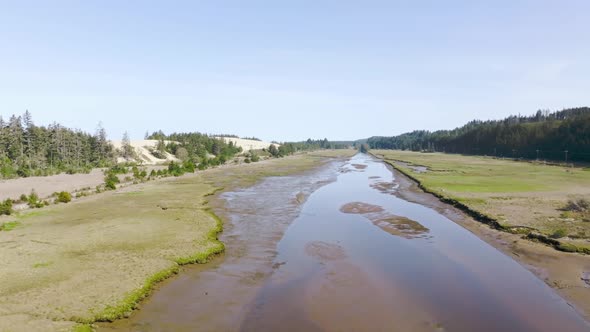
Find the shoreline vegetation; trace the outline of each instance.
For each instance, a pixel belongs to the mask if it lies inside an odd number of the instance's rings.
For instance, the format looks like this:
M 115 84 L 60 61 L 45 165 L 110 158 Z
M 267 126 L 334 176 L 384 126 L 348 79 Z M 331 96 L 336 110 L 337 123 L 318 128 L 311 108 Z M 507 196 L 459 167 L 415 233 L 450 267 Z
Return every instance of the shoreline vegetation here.
M 588 206 L 583 207 L 590 194 L 590 173 L 582 168 L 573 168 L 499 160 L 490 158 L 437 153 L 425 153 L 395 150 L 371 150 L 371 154 L 387 163 L 416 183 L 422 190 L 435 196 L 443 202 L 454 206 L 476 220 L 496 230 L 514 234 L 522 235 L 524 239 L 542 243 L 560 251 L 590 254 L 590 224 Z M 576 209 L 567 207 L 578 202 L 582 205 Z
M 10 231 L 0 231 L 0 258 L 5 264 L 0 276 L 0 296 L 2 296 L 0 330 L 20 328 L 31 330 L 91 330 L 92 322 L 111 321 L 128 316 L 146 296 L 152 292 L 154 285 L 177 273 L 182 265 L 207 262 L 209 257 L 223 252 L 225 246 L 216 239 L 223 226 L 209 201 L 222 192 L 252 185 L 266 177 L 298 173 L 313 169 L 332 159 L 352 156 L 356 150 L 323 150 L 298 154 L 285 158 L 271 159 L 255 163 L 213 168 L 203 172 L 149 182 L 145 182 L 77 200 L 67 204 L 52 205 L 39 210 L 32 210 L 8 217 L 8 223 L 15 223 Z

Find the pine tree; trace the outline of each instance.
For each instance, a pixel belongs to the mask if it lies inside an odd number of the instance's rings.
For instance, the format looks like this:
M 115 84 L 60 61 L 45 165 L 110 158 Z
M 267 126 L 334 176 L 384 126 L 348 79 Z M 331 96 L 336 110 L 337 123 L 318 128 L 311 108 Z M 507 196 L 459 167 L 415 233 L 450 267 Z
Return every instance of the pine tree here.
M 33 141 L 34 129 L 34 124 L 30 113 L 27 109 L 23 116 L 22 121 L 24 128 L 24 149 L 27 159 L 29 170 L 31 167 L 32 156 L 34 151 Z
M 123 158 L 128 159 L 132 159 L 135 155 L 133 147 L 131 145 L 130 139 L 127 131 L 125 131 L 122 140 L 122 154 Z
M 8 129 L 7 146 L 7 151 L 9 158 L 15 161 L 22 161 L 24 153 L 23 140 L 24 140 L 22 127 L 21 118 L 14 115 L 12 115 L 9 121 Z

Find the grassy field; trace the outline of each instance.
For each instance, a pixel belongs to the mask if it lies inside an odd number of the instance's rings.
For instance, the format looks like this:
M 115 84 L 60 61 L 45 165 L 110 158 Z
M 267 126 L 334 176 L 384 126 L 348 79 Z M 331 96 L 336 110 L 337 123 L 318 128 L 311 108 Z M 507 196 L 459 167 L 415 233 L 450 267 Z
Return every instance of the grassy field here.
M 68 330 L 85 327 L 77 324 L 118 319 L 130 313 L 141 299 L 149 294 L 154 284 L 178 272 L 180 264 L 205 263 L 209 256 L 223 251 L 224 247 L 216 238 L 223 225 L 211 210 L 207 200 L 216 193 L 250 185 L 267 176 L 277 176 L 305 171 L 318 166 L 331 157 L 350 156 L 354 151 L 324 151 L 239 166 L 226 166 L 183 177 L 142 184 L 86 198 L 67 205 L 57 205 L 15 216 L 7 221 L 11 226 L 0 233 L 0 331 L 35 331 Z
M 583 251 L 590 246 L 590 221 L 588 213 L 579 213 L 563 210 L 570 199 L 590 198 L 590 170 L 582 168 L 574 168 L 481 157 L 436 153 L 424 153 L 390 150 L 371 150 L 373 154 L 387 161 L 403 172 L 420 182 L 425 189 L 439 196 L 459 203 L 500 223 L 501 228 L 508 231 L 539 234 L 551 239 L 555 238 L 562 243 L 561 249 Z

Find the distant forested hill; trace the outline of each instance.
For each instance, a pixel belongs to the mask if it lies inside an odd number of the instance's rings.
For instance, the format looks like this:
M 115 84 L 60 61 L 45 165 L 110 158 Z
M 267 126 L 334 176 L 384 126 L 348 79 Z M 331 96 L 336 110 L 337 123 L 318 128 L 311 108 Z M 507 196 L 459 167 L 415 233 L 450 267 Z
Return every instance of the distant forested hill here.
M 555 112 L 539 111 L 531 116 L 511 116 L 502 120 L 480 121 L 476 120 L 453 130 L 441 130 L 432 132 L 420 130 L 391 137 L 371 137 L 366 141 L 372 149 L 394 149 L 420 151 L 430 151 L 521 158 L 563 161 L 567 157 L 568 161 L 590 161 L 590 107 L 579 107 Z

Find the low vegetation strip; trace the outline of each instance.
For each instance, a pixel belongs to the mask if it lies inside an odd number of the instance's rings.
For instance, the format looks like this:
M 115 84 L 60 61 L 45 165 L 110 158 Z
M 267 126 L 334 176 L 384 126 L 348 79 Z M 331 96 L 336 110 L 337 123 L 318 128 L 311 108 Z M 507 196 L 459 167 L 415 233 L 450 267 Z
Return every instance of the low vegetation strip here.
M 586 253 L 590 253 L 590 224 L 585 203 L 590 195 L 590 172 L 581 168 L 572 168 L 490 158 L 436 153 L 423 153 L 393 150 L 372 150 L 372 154 L 384 160 L 419 184 L 422 189 L 461 209 L 476 219 L 487 224 L 496 229 L 525 235 L 528 239 L 545 243 L 559 250 Z
M 323 151 L 321 155 L 313 153 L 251 164 L 213 169 L 187 176 L 145 183 L 88 197 L 68 204 L 54 205 L 8 217 L 8 225 L 17 225 L 8 232 L 0 232 L 0 259 L 3 265 L 0 271 L 0 330 L 38 330 L 49 331 L 80 327 L 77 323 L 88 324 L 98 321 L 111 321 L 128 315 L 136 306 L 138 302 L 150 293 L 154 284 L 176 273 L 180 265 L 206 262 L 210 256 L 223 251 L 224 247 L 216 238 L 222 227 L 222 221 L 214 214 L 208 199 L 216 200 L 215 193 L 253 184 L 264 177 L 291 174 L 318 167 L 330 156 L 334 157 L 354 154 L 349 149 L 336 152 Z

